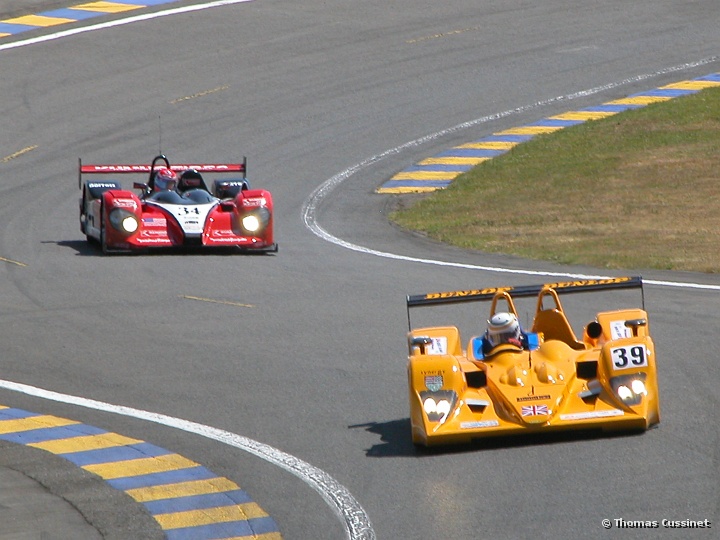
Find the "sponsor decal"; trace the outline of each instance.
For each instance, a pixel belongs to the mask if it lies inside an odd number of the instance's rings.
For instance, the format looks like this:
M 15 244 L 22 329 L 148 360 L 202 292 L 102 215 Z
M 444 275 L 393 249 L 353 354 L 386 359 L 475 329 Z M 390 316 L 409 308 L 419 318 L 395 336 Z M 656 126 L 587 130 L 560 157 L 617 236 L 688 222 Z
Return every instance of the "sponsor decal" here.
M 485 421 L 476 421 L 460 422 L 460 429 L 475 429 L 495 427 L 499 427 L 499 422 L 496 420 L 489 420 Z
M 548 405 L 531 405 L 529 406 L 522 406 L 521 411 L 522 416 L 528 416 L 547 415 L 549 414 Z
M 611 337 L 612 340 L 627 338 L 632 337 L 632 332 L 630 328 L 625 325 L 625 320 L 619 321 L 610 321 Z
M 426 299 L 453 298 L 458 298 L 470 296 L 494 294 L 498 292 L 513 290 L 512 287 L 500 287 L 498 288 L 477 289 L 446 292 L 434 293 L 430 293 L 425 296 Z
M 150 166 L 146 165 L 87 165 L 82 167 L 83 172 L 95 172 L 99 173 L 108 172 L 150 172 Z
M 266 201 L 264 197 L 257 197 L 255 198 L 248 198 L 242 199 L 242 203 L 243 207 L 260 207 L 265 205 Z
M 521 291 L 525 293 L 526 287 L 500 287 L 442 292 L 428 293 L 423 296 L 423 300 L 434 300 L 468 298 L 488 296 L 492 296 L 498 293 L 505 292 Z M 541 287 L 556 289 L 565 289 L 579 287 L 613 285 L 631 282 L 636 278 L 630 277 L 617 277 L 619 278 L 596 279 L 579 280 L 549 283 L 539 286 L 538 293 Z
M 167 224 L 167 220 L 163 217 L 159 218 L 147 217 L 143 217 L 142 222 L 150 226 L 161 227 L 165 227 Z
M 611 410 L 599 411 L 593 411 L 577 413 L 562 414 L 560 417 L 561 420 L 578 420 L 609 417 L 623 416 L 625 411 L 614 409 Z
M 431 355 L 447 355 L 447 345 L 448 341 L 446 337 L 433 337 L 430 344 L 426 348 L 426 354 Z
M 606 285 L 624 283 L 629 281 L 633 278 L 627 277 L 620 277 L 618 278 L 598 279 L 580 280 L 551 283 L 545 285 L 555 289 L 562 288 L 568 288 L 595 285 Z
M 160 237 L 156 238 L 139 238 L 135 239 L 137 243 L 142 244 L 161 244 L 165 245 L 167 244 L 171 244 L 171 241 L 167 237 L 161 238 Z
M 153 230 L 143 229 L 139 235 L 146 238 L 151 237 L 167 237 L 166 233 L 164 229 L 157 230 Z
M 540 395 L 538 396 L 534 395 L 530 395 L 532 396 L 521 397 L 517 398 L 517 402 L 537 401 L 540 400 L 547 400 L 551 399 L 551 395 Z
M 125 165 L 113 164 L 107 164 L 103 165 L 83 165 L 80 172 L 89 173 L 109 173 L 113 172 L 124 173 L 133 173 L 150 172 L 152 166 L 143 164 L 129 164 Z M 175 171 L 184 171 L 190 169 L 194 169 L 200 172 L 243 172 L 245 168 L 244 164 L 176 164 L 169 167 Z M 156 170 L 161 167 L 156 164 Z
M 225 187 L 230 187 L 241 186 L 245 183 L 241 181 L 223 181 L 218 183 L 220 184 L 218 185 Z
M 440 375 L 431 375 L 429 376 L 425 376 L 424 380 L 426 388 L 432 392 L 437 392 L 442 388 L 443 384 L 443 377 Z
M 137 209 L 137 203 L 132 199 L 113 199 L 113 206 L 117 208 L 128 208 Z
M 87 184 L 88 188 L 92 189 L 95 188 L 115 188 L 117 187 L 115 183 L 105 183 L 97 182 L 99 183 L 91 182 Z

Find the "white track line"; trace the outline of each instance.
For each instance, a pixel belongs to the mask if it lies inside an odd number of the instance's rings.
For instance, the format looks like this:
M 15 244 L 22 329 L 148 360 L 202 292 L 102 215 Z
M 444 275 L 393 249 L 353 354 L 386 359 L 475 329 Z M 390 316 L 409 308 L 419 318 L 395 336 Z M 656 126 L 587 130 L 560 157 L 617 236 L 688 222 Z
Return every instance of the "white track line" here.
M 339 173 L 327 180 L 312 192 L 304 204 L 302 210 L 302 218 L 306 227 L 321 239 L 347 249 L 375 256 L 417 263 L 502 273 L 558 277 L 565 277 L 575 279 L 601 279 L 609 276 L 523 270 L 510 268 L 485 266 L 418 258 L 379 251 L 351 243 L 332 235 L 319 224 L 316 216 L 318 208 L 324 199 L 328 197 L 332 191 L 356 173 L 388 157 L 399 154 L 405 150 L 418 147 L 423 144 L 477 125 L 531 110 L 553 103 L 572 100 L 596 94 L 600 92 L 670 73 L 677 72 L 709 64 L 718 61 L 720 57 L 715 56 L 694 62 L 672 67 L 571 94 L 560 96 L 525 106 L 472 120 L 409 142 L 371 157 Z M 643 283 L 659 286 L 720 291 L 720 286 L 694 283 L 648 280 L 643 279 Z
M 133 23 L 178 14 L 203 10 L 235 4 L 251 2 L 255 0 L 218 0 L 218 1 L 174 8 L 152 13 L 142 14 L 114 20 L 107 22 L 62 31 L 33 38 L 22 40 L 0 45 L 0 51 L 11 49 L 54 40 L 83 33 L 115 27 Z
M 330 506 L 345 525 L 347 539 L 352 540 L 375 540 L 376 536 L 371 521 L 363 508 L 347 489 L 325 472 L 293 456 L 268 445 L 236 434 L 200 424 L 160 414 L 63 394 L 10 381 L 0 380 L 0 387 L 10 390 L 46 399 L 136 418 L 164 425 L 203 436 L 246 451 L 291 473 L 316 490 Z M 176 8 L 153 13 L 139 15 L 55 33 L 34 38 L 0 45 L 0 51 L 36 44 L 74 35 L 177 14 L 248 2 L 254 0 L 220 0 L 213 2 Z
M 245 437 L 209 426 L 161 414 L 60 393 L 19 383 L 0 379 L 0 387 L 9 390 L 49 400 L 140 419 L 202 436 L 243 450 L 277 466 L 294 475 L 317 491 L 335 511 L 346 525 L 347 537 L 352 540 L 375 540 L 375 534 L 367 514 L 348 491 L 332 477 L 323 471 L 293 456 L 273 447 Z

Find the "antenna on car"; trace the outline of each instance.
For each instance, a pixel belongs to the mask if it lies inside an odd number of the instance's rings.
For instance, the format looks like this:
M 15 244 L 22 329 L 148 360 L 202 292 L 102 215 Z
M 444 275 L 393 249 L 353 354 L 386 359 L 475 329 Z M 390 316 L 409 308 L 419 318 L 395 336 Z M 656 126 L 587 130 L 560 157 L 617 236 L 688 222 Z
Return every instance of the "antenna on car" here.
M 158 154 L 162 154 L 162 128 L 161 115 L 160 116 L 159 114 L 158 119 L 159 143 Z

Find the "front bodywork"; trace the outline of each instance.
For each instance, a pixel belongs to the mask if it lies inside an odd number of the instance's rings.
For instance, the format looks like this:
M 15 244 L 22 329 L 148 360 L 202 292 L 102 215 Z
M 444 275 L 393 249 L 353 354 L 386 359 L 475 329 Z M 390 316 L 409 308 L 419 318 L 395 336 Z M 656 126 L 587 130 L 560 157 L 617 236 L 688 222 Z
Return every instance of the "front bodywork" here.
M 525 346 L 500 345 L 488 353 L 481 336 L 472 337 L 463 349 L 458 329 L 454 326 L 411 329 L 408 335 L 409 350 L 408 375 L 412 437 L 415 444 L 428 446 L 461 443 L 487 437 L 571 430 L 642 431 L 660 421 L 655 348 L 650 336 L 647 312 L 638 308 L 601 312 L 584 327 L 582 339 L 576 338 L 560 303 L 558 291 L 578 292 L 599 289 L 643 287 L 641 278 L 614 278 L 603 282 L 591 280 L 528 287 L 494 289 L 483 291 L 464 291 L 462 296 L 445 293 L 408 298 L 408 308 L 420 305 L 492 299 L 491 316 L 504 301 L 508 310 L 515 312 L 513 297 L 538 295 L 537 307 Z
M 80 228 L 88 239 L 99 243 L 104 252 L 132 252 L 166 248 L 233 247 L 256 251 L 277 251 L 273 233 L 273 201 L 270 192 L 260 189 L 250 189 L 247 179 L 217 180 L 211 193 L 200 176 L 200 172 L 224 173 L 245 171 L 245 164 L 207 165 L 175 165 L 171 167 L 164 156 L 157 156 L 151 166 L 133 165 L 80 165 L 80 173 L 149 173 L 150 178 L 147 183 L 133 184 L 140 194 L 123 189 L 118 181 L 80 180 L 82 191 L 80 202 Z M 157 162 L 164 161 L 168 168 L 182 172 L 192 171 L 198 175 L 199 180 L 180 191 L 153 192 L 150 187 Z

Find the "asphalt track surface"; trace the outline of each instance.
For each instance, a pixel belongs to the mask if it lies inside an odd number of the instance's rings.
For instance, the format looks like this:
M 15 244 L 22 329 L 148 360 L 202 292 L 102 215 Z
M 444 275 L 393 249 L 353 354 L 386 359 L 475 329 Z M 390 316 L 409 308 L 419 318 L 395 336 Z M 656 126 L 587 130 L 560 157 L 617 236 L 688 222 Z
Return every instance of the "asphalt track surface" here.
M 405 368 L 405 294 L 458 288 L 539 283 L 543 273 L 605 275 L 603 269 L 554 265 L 454 249 L 395 229 L 384 218 L 393 198 L 374 194 L 375 188 L 397 171 L 444 148 L 554 114 L 718 70 L 717 2 L 482 2 L 289 2 L 260 0 L 163 17 L 0 52 L 0 90 L 4 128 L 0 133 L 0 208 L 5 222 L 0 237 L 0 340 L 3 344 L 1 379 L 186 420 L 265 443 L 329 474 L 364 508 L 376 538 L 715 538 L 719 537 L 717 386 L 720 376 L 713 337 L 720 325 L 718 276 L 628 269 L 653 281 L 708 285 L 712 288 L 650 285 L 644 293 L 659 357 L 662 417 L 661 427 L 639 436 L 523 441 L 432 453 L 418 452 L 410 445 Z M 160 149 L 173 161 L 232 161 L 247 154 L 251 182 L 274 193 L 280 253 L 266 256 L 180 255 L 105 257 L 85 243 L 77 224 L 77 161 L 132 162 L 148 160 Z M 285 539 L 348 538 L 347 526 L 315 488 L 267 460 L 227 444 L 169 426 L 0 389 L 0 404 L 74 419 L 175 451 L 240 484 L 277 522 Z M 711 520 L 713 529 L 603 529 L 602 521 Z M 581 324 L 610 301 L 582 295 L 563 303 Z M 114 514 L 120 539 L 136 511 L 117 504 Z M 56 476 L 57 460 L 49 459 L 38 475 Z M 62 7 L 56 3 L 27 3 L 34 11 Z M 7 2 L 0 2 L 0 14 L 16 15 Z M 457 264 L 429 264 L 387 255 Z

